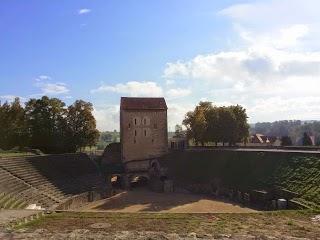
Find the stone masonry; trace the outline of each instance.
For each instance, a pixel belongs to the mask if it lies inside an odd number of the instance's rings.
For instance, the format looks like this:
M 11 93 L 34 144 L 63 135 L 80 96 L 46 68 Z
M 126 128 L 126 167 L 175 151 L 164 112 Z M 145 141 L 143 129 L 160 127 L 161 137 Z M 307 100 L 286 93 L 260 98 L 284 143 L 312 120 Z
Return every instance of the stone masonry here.
M 121 146 L 121 156 L 122 162 L 133 167 L 135 171 L 144 170 L 148 167 L 148 164 L 141 160 L 153 159 L 161 156 L 168 151 L 167 122 L 167 107 L 164 98 L 137 98 L 121 97 L 120 116 Z

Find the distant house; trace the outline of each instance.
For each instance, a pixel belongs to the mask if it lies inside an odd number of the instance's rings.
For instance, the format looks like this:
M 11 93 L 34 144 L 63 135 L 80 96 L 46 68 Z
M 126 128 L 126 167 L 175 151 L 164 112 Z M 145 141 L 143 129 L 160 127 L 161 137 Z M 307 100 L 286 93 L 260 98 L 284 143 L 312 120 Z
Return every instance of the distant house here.
M 260 144 L 269 144 L 270 142 L 269 138 L 266 136 L 262 134 L 257 134 L 259 133 L 255 134 L 250 137 L 250 141 L 251 143 Z
M 262 134 L 256 133 L 250 137 L 250 143 L 249 145 L 266 146 L 281 146 L 281 141 L 278 137 L 272 136 L 267 136 Z
M 174 136 L 170 138 L 169 139 L 169 148 L 173 150 L 182 150 L 188 147 L 188 140 L 186 136 Z
M 303 137 L 299 137 L 301 138 L 298 138 L 295 144 L 295 145 L 300 146 L 304 145 L 303 144 Z M 312 143 L 312 146 L 315 146 L 316 144 L 316 140 L 315 136 L 308 135 Z

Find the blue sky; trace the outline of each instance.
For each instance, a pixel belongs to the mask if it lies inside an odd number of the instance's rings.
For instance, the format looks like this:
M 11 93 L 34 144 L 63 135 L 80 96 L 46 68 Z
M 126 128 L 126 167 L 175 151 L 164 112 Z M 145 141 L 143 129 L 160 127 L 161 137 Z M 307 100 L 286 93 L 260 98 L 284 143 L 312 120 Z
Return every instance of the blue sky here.
M 317 0 L 237 1 L 185 0 L 138 1 L 134 0 L 120 1 L 20 1 L 9 0 L 0 2 L 0 101 L 10 100 L 15 96 L 19 96 L 24 101 L 31 97 L 38 97 L 44 94 L 54 97 L 58 97 L 71 104 L 75 99 L 83 99 L 93 103 L 95 116 L 100 130 L 118 129 L 119 101 L 120 96 L 165 96 L 169 109 L 169 125 L 172 130 L 175 123 L 180 123 L 186 111 L 190 110 L 201 100 L 209 100 L 218 105 L 241 104 L 247 108 L 250 122 L 284 119 L 320 119 L 320 99 L 318 92 L 320 72 L 320 57 L 319 34 L 320 18 L 317 12 L 320 6 Z

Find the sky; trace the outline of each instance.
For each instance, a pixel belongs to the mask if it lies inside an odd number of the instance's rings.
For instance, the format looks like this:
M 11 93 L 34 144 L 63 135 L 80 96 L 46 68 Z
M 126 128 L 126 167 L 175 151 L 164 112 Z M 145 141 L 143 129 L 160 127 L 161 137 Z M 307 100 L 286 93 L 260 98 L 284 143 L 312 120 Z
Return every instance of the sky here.
M 210 101 L 217 106 L 239 104 L 246 107 L 250 123 L 289 119 L 320 120 L 320 16 L 318 12 L 320 8 L 320 0 L 262 0 L 252 1 L 172 0 L 151 1 L 147 0 L 86 0 L 52 1 L 32 0 L 28 1 L 4 0 L 0 2 L 0 102 L 9 101 L 18 96 L 24 102 L 31 98 L 38 98 L 43 95 L 57 97 L 70 104 L 79 99 L 92 102 L 94 109 L 93 113 L 97 121 L 97 126 L 100 131 L 119 129 L 119 104 L 121 96 L 144 97 L 165 97 L 168 107 L 169 130 L 173 130 L 175 125 L 181 123 L 186 112 L 192 110 L 199 101 Z

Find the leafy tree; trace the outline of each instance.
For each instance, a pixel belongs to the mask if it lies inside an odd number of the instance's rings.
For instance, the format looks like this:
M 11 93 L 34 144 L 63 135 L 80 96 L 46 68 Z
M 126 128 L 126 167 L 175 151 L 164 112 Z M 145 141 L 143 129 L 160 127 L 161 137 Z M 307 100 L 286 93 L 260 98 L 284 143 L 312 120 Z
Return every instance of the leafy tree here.
M 0 148 L 6 149 L 10 149 L 14 147 L 22 147 L 27 145 L 27 126 L 25 112 L 20 102 L 19 98 L 15 98 L 13 102 L 10 104 L 6 101 L 2 106 L 0 102 L 0 106 Z
M 223 131 L 221 130 L 219 114 L 219 108 L 215 107 L 211 108 L 213 109 L 209 109 L 206 114 L 207 128 L 207 133 L 206 140 L 209 142 L 214 142 L 217 146 L 217 144 L 222 137 L 223 133 Z
M 181 125 L 177 124 L 175 126 L 175 137 L 182 137 L 183 135 L 183 130 Z
M 67 114 L 67 122 L 68 130 L 67 128 L 68 136 L 68 143 L 71 151 L 75 151 L 83 147 L 88 146 L 94 146 L 97 142 L 99 137 L 99 133 L 96 127 L 96 120 L 92 114 L 93 108 L 91 103 L 80 100 L 76 100 L 72 105 L 68 107 Z
M 198 106 L 196 106 L 195 110 L 187 113 L 183 122 L 187 129 L 187 135 L 189 138 L 193 138 L 197 146 L 200 142 L 203 146 L 206 141 L 207 135 L 206 130 L 207 132 L 207 125 L 205 113 L 210 109 L 212 108 L 212 104 L 209 102 L 200 102 Z
M 242 142 L 246 140 L 249 136 L 249 125 L 247 122 L 248 117 L 246 113 L 246 109 L 239 105 L 234 105 L 236 106 L 231 106 L 229 107 L 232 112 L 233 112 L 235 119 L 236 129 L 236 133 L 234 134 L 235 142 Z
M 302 145 L 305 146 L 309 146 L 313 145 L 312 141 L 309 135 L 305 132 L 304 132 L 302 140 Z
M 217 145 L 217 142 L 228 143 L 233 146 L 236 142 L 243 141 L 249 136 L 249 126 L 247 122 L 247 118 L 246 110 L 239 105 L 226 107 L 217 107 L 213 106 L 211 102 L 200 102 L 198 106 L 194 110 L 187 113 L 185 118 L 183 122 L 187 129 L 187 135 L 189 138 L 193 138 L 196 144 L 200 143 L 203 145 L 207 142 L 215 142 Z
M 219 121 L 218 125 L 220 129 L 219 135 L 220 139 L 220 140 L 223 144 L 223 145 L 228 142 L 230 144 L 228 145 L 233 145 L 235 143 L 238 136 L 237 131 L 237 125 L 236 118 L 234 114 L 230 108 L 224 107 L 220 107 L 219 110 Z
M 292 146 L 292 141 L 290 137 L 288 136 L 283 136 L 281 139 L 281 145 L 284 146 Z
M 49 98 L 46 96 L 44 96 L 40 99 L 30 99 L 26 104 L 25 108 L 27 119 L 30 136 L 30 147 L 39 149 L 44 152 L 64 152 L 66 146 L 64 141 L 66 136 L 65 132 L 66 128 L 65 115 L 66 111 L 64 107 L 65 107 L 65 103 L 60 100 L 56 98 Z

